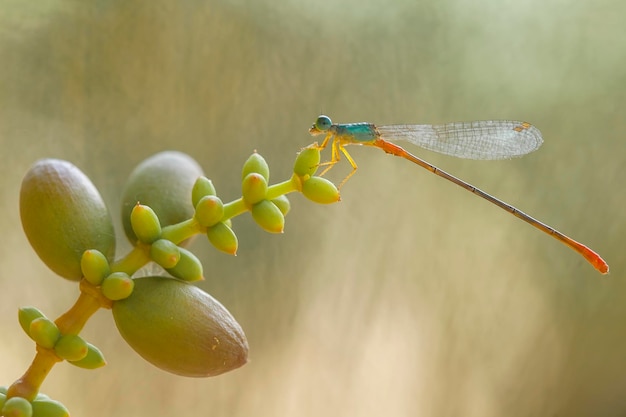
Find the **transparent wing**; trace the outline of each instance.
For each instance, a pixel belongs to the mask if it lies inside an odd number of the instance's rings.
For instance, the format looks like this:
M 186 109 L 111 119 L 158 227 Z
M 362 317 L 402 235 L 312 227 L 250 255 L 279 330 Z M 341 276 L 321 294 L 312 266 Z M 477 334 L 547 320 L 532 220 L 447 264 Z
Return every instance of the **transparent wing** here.
M 404 140 L 428 150 L 465 159 L 493 160 L 517 157 L 527 154 L 539 148 L 543 141 L 540 131 L 529 123 L 516 121 L 476 121 L 472 122 L 459 122 L 436 125 L 399 125 L 375 126 L 382 139 L 393 141 L 398 140 Z

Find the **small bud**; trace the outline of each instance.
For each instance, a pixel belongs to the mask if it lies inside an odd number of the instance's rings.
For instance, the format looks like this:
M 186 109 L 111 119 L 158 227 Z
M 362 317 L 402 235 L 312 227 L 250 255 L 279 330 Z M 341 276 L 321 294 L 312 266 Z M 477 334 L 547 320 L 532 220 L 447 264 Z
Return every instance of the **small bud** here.
M 96 369 L 102 367 L 106 365 L 106 361 L 103 355 L 99 349 L 95 346 L 89 343 L 87 343 L 88 350 L 87 354 L 83 359 L 76 361 L 70 361 L 71 364 L 84 369 Z
M 311 177 L 303 183 L 302 191 L 303 195 L 312 201 L 321 204 L 329 204 L 334 203 L 340 200 L 339 192 L 337 188 L 333 183 L 326 179 L 321 177 Z
M 22 328 L 26 334 L 30 336 L 30 325 L 32 321 L 38 318 L 45 317 L 43 313 L 35 307 L 28 306 L 19 308 L 18 313 L 18 320 Z
M 320 149 L 316 147 L 308 147 L 301 150 L 296 159 L 294 166 L 294 173 L 299 176 L 302 177 L 310 176 L 314 175 L 318 168 L 320 163 Z
M 6 401 L 6 390 L 5 388 L 5 392 L 0 392 L 0 409 L 1 411 Z
M 9 417 L 33 417 L 33 411 L 31 403 L 27 399 L 20 397 L 13 397 L 6 400 L 4 404 L 0 413 L 2 416 Z
M 195 208 L 198 203 L 203 197 L 211 195 L 216 195 L 216 191 L 213 185 L 212 181 L 204 176 L 199 176 L 195 182 L 192 189 L 192 203 Z
M 242 186 L 242 194 L 243 198 L 247 205 L 251 206 L 265 199 L 267 194 L 268 186 L 267 182 L 264 177 L 260 174 L 256 173 L 250 173 L 243 179 Z
M 100 285 L 103 279 L 110 274 L 110 268 L 108 260 L 99 250 L 91 249 L 84 252 L 81 261 L 81 268 L 84 278 L 91 284 L 96 286 Z
M 114 272 L 103 280 L 101 290 L 103 295 L 110 300 L 114 301 L 126 298 L 132 293 L 134 286 L 134 282 L 129 276 L 129 275 L 123 272 Z
M 137 203 L 133 208 L 131 212 L 130 219 L 132 228 L 139 241 L 149 244 L 153 242 L 159 238 L 161 234 L 161 227 L 157 214 L 148 206 Z
M 69 417 L 70 413 L 65 406 L 58 401 L 52 400 L 48 398 L 44 398 L 46 399 L 35 400 L 31 403 L 33 407 L 33 417 Z
M 275 204 L 268 200 L 263 200 L 253 206 L 251 211 L 253 219 L 265 230 L 271 233 L 282 233 L 284 228 L 284 217 L 280 209 Z
M 190 282 L 204 279 L 202 265 L 198 258 L 191 252 L 183 248 L 179 248 L 180 252 L 180 261 L 172 268 L 166 268 L 167 272 L 173 276 L 182 280 Z
M 88 350 L 87 343 L 78 335 L 69 334 L 67 335 L 62 335 L 59 339 L 54 347 L 55 352 L 59 357 L 68 361 L 78 361 L 86 357 Z
M 233 230 L 224 222 L 220 222 L 207 229 L 207 236 L 210 242 L 219 250 L 232 255 L 235 255 L 238 247 L 238 240 Z
M 179 262 L 180 256 L 180 250 L 178 246 L 172 242 L 166 239 L 159 239 L 152 244 L 150 250 L 150 256 L 152 260 L 165 269 L 174 267 Z
M 286 195 L 282 195 L 270 201 L 273 203 L 278 207 L 283 215 L 285 217 L 290 210 L 290 204 L 289 200 Z
M 54 322 L 45 317 L 40 317 L 35 319 L 30 323 L 29 334 L 32 339 L 40 346 L 47 349 L 51 349 L 54 347 L 60 336 L 60 331 Z
M 69 412 L 65 406 L 58 401 L 47 398 L 37 399 L 31 403 L 33 412 L 33 417 L 68 417 L 70 416 Z
M 205 227 L 209 227 L 214 225 L 220 221 L 224 214 L 223 202 L 216 196 L 205 196 L 200 200 L 196 206 L 195 217 L 200 224 Z
M 242 180 L 251 173 L 257 173 L 264 177 L 267 183 L 269 180 L 269 167 L 267 163 L 263 157 L 259 153 L 254 152 L 243 165 L 242 174 Z

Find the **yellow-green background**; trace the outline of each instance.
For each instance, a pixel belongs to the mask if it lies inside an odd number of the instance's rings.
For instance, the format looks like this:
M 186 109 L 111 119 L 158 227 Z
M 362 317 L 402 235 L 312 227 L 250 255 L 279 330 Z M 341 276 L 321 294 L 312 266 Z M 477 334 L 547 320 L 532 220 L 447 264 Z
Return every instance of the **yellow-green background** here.
M 345 0 L 121 1 L 1 0 L 0 5 L 0 331 L 0 384 L 9 384 L 25 370 L 33 355 L 33 344 L 21 331 L 15 318 L 18 306 L 36 305 L 55 318 L 76 298 L 77 286 L 52 275 L 30 249 L 19 224 L 18 197 L 21 177 L 36 158 L 68 158 L 90 176 L 109 204 L 118 225 L 120 188 L 135 164 L 157 151 L 175 148 L 195 156 L 226 201 L 238 197 L 241 164 L 255 148 L 269 161 L 273 181 L 287 179 L 297 150 L 313 141 L 306 130 L 321 111 L 340 122 L 425 123 L 485 119 L 522 119 L 536 124 L 546 137 L 542 149 L 524 158 L 498 162 L 463 161 L 413 149 L 417 154 L 586 243 L 606 257 L 612 268 L 609 277 L 600 276 L 574 252 L 497 208 L 407 162 L 373 149 L 351 148 L 360 170 L 342 190 L 342 203 L 319 207 L 294 194 L 284 236 L 264 233 L 245 214 L 233 222 L 241 243 L 237 258 L 219 253 L 201 238 L 193 247 L 204 263 L 207 280 L 201 285 L 229 308 L 246 330 L 250 344 L 250 363 L 235 372 L 212 379 L 188 379 L 167 374 L 144 362 L 120 340 L 108 311 L 100 311 L 87 325 L 83 335 L 105 352 L 109 366 L 94 372 L 61 364 L 54 368 L 42 391 L 66 404 L 75 416 L 480 416 L 620 416 L 626 413 L 625 181 L 626 7 L 624 1 L 513 0 Z M 338 181 L 350 170 L 345 164 L 329 176 Z M 129 248 L 120 235 L 119 253 Z

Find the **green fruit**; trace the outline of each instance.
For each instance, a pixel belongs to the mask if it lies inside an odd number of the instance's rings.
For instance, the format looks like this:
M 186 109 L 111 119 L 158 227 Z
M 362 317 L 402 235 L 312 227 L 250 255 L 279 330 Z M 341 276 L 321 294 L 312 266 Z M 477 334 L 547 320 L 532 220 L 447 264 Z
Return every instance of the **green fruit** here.
M 39 345 L 43 347 L 43 348 L 52 349 L 60 336 L 60 331 L 54 322 L 45 317 L 39 317 L 31 322 L 29 330 L 30 337 Z
M 80 336 L 68 334 L 70 335 L 62 335 L 58 340 L 54 348 L 55 352 L 59 357 L 68 361 L 79 361 L 87 356 L 88 350 L 88 345 Z
M 32 402 L 32 417 L 68 417 L 70 416 L 69 412 L 65 406 L 58 401 L 49 399 L 37 399 Z
M 26 334 L 30 336 L 30 325 L 35 319 L 45 317 L 43 313 L 35 307 L 28 306 L 19 308 L 18 313 L 18 320 L 22 328 Z
M 13 397 L 6 400 L 3 406 L 1 411 L 3 416 L 8 417 L 33 417 L 33 412 L 31 403 L 27 399 L 20 397 Z
M 301 150 L 296 159 L 294 166 L 294 173 L 301 177 L 308 177 L 314 175 L 318 168 L 320 163 L 320 149 L 315 147 L 308 147 Z
M 135 290 L 129 298 L 113 303 L 112 312 L 120 334 L 137 353 L 154 365 L 166 371 L 183 376 L 198 377 L 214 376 L 238 368 L 247 362 L 248 346 L 246 338 L 240 326 L 229 312 L 217 301 L 199 288 L 182 281 L 161 277 L 135 278 Z
M 162 231 L 159 219 L 154 211 L 149 206 L 140 204 L 136 204 L 133 208 L 130 216 L 132 230 L 140 241 L 149 245 L 160 237 Z
M 324 204 L 329 204 L 337 202 L 341 199 L 337 188 L 333 183 L 326 179 L 321 177 L 312 177 L 303 182 L 302 193 L 309 199 L 317 203 Z
M 271 233 L 282 233 L 284 228 L 284 216 L 279 208 L 275 204 L 268 200 L 263 200 L 252 207 L 251 213 L 253 218 L 259 226 L 260 226 L 265 230 Z
M 224 222 L 220 222 L 207 229 L 207 236 L 210 242 L 218 249 L 224 252 L 235 256 L 238 248 L 238 240 L 234 232 L 228 224 Z
M 120 300 L 126 298 L 132 293 L 134 286 L 134 282 L 125 272 L 114 272 L 103 280 L 101 288 L 102 294 L 111 301 Z
M 179 248 L 180 258 L 174 267 L 170 268 L 166 268 L 166 271 L 176 278 L 191 282 L 192 281 L 204 280 L 202 265 L 198 258 L 191 252 L 183 248 Z
M 100 285 L 103 279 L 110 274 L 110 266 L 108 261 L 102 253 L 96 250 L 86 250 L 81 258 L 81 268 L 84 278 L 91 284 L 96 286 Z
M 81 258 L 86 249 L 96 249 L 103 253 L 109 261 L 113 259 L 115 248 L 115 237 L 110 215 L 98 191 L 86 175 L 69 162 L 55 159 L 45 159 L 37 162 L 30 168 L 23 180 L 20 195 L 20 212 L 23 228 L 30 243 L 43 262 L 57 274 L 67 279 L 77 281 L 82 279 Z
M 258 203 L 266 198 L 268 187 L 267 181 L 265 179 L 261 174 L 255 173 L 250 173 L 243 179 L 242 186 L 242 195 L 245 202 L 250 208 L 253 205 Z
M 173 268 L 180 261 L 180 249 L 177 245 L 170 241 L 165 239 L 159 239 L 152 244 L 150 248 L 150 258 L 159 265 L 164 268 Z
M 282 195 L 270 201 L 275 204 L 280 210 L 284 217 L 290 210 L 290 202 L 287 196 L 286 195 Z
M 195 218 L 202 226 L 207 227 L 213 226 L 221 220 L 224 214 L 223 202 L 216 196 L 205 196 L 200 200 L 196 206 Z
M 192 204 L 195 208 L 199 201 L 204 197 L 209 195 L 216 196 L 216 190 L 213 185 L 211 180 L 203 176 L 199 176 L 195 182 L 192 189 Z
M 178 223 L 193 217 L 194 213 L 194 207 L 191 203 L 192 190 L 197 179 L 204 174 L 202 169 L 194 159 L 184 153 L 172 151 L 165 151 L 148 158 L 139 164 L 131 174 L 125 185 L 122 200 L 122 220 L 125 232 L 131 243 L 136 244 L 138 239 L 132 228 L 130 216 L 134 206 L 138 203 L 150 206 L 157 216 L 162 227 Z
M 87 342 L 88 351 L 86 356 L 82 359 L 75 361 L 70 361 L 71 364 L 84 369 L 96 369 L 106 365 L 106 361 L 103 355 L 99 349 L 95 346 Z
M 264 177 L 265 181 L 268 182 L 270 173 L 268 164 L 262 156 L 255 151 L 246 161 L 243 166 L 242 171 L 242 180 L 251 173 L 257 173 Z

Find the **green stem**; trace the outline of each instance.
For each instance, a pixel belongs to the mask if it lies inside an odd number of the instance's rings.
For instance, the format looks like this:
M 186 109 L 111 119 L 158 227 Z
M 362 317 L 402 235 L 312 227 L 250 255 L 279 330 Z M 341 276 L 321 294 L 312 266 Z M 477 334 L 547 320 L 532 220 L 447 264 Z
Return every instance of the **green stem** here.
M 140 269 L 151 260 L 148 251 L 148 247 L 140 243 L 124 257 L 116 261 L 111 267 L 111 272 L 125 272 L 130 276 Z
M 34 400 L 43 382 L 48 374 L 56 363 L 62 360 L 55 354 L 53 350 L 39 348 L 30 366 L 24 374 L 10 386 L 7 392 L 7 398 L 16 397 L 21 397 L 30 401 Z
M 168 226 L 164 227 L 161 236 L 162 239 L 166 239 L 176 244 L 178 244 L 190 238 L 199 233 L 204 232 L 203 228 L 192 216 L 192 218 L 173 225 Z
M 249 210 L 244 201 L 242 197 L 238 199 L 228 203 L 224 204 L 224 214 L 222 218 L 223 221 L 227 220 L 242 214 Z
M 293 192 L 298 191 L 298 189 L 296 185 L 293 177 L 288 180 L 273 185 L 269 187 L 268 186 L 267 199 L 271 200 L 283 195 Z

